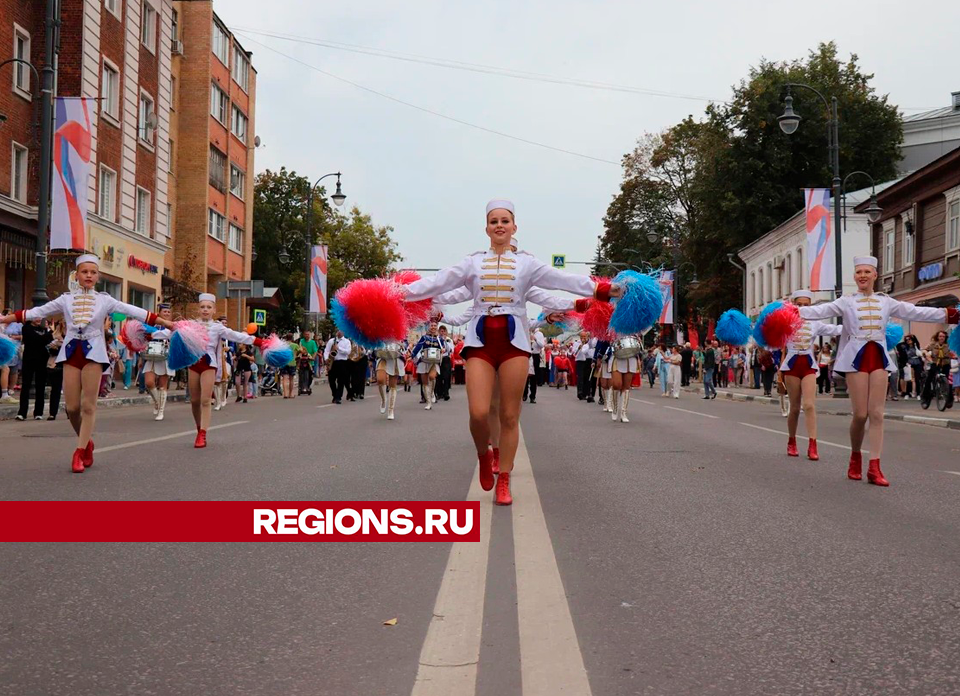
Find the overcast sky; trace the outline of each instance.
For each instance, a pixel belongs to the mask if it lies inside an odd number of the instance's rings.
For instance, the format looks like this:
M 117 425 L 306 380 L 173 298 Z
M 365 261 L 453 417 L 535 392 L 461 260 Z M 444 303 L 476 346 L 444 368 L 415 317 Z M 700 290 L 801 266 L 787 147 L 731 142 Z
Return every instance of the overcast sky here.
M 562 252 L 573 262 L 592 259 L 606 209 L 621 180 L 620 158 L 644 132 L 664 129 L 690 114 L 702 114 L 706 101 L 582 88 L 437 67 L 252 35 L 244 27 L 429 57 L 721 100 L 761 57 L 773 60 L 801 58 L 820 41 L 836 40 L 843 58 L 857 52 L 864 70 L 875 73 L 874 86 L 907 113 L 949 105 L 950 91 L 960 90 L 957 47 L 960 5 L 956 0 L 904 3 L 885 0 L 870 3 L 809 0 L 804 3 L 697 0 L 671 2 L 551 0 L 547 2 L 488 0 L 481 2 L 357 0 L 352 2 L 306 2 L 302 0 L 219 0 L 214 8 L 252 53 L 258 76 L 256 131 L 265 145 L 256 154 L 257 171 L 283 166 L 313 178 L 340 169 L 348 204 L 357 204 L 379 224 L 391 224 L 406 266 L 429 268 L 454 264 L 466 254 L 485 247 L 484 206 L 488 199 L 507 196 L 516 202 L 521 247 L 543 259 Z M 415 105 L 487 128 L 608 161 L 595 161 L 518 142 L 428 114 L 354 87 L 275 53 L 265 45 L 332 74 Z

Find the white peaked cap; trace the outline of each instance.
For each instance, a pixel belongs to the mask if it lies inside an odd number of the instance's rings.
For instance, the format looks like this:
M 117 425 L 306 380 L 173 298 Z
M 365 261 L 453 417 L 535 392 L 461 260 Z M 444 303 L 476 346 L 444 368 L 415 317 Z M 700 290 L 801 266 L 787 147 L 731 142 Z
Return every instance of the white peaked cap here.
M 813 293 L 808 290 L 804 290 L 796 290 L 792 295 L 792 299 L 806 298 L 812 301 L 813 299 Z
M 93 254 L 84 254 L 76 258 L 75 265 L 77 267 L 84 263 L 94 263 L 99 269 L 100 262 L 100 258 Z
M 514 204 L 511 201 L 503 199 L 496 199 L 489 201 L 486 207 L 486 214 L 489 214 L 492 210 L 499 209 L 505 209 L 515 214 Z
M 877 268 L 878 266 L 878 259 L 873 256 L 855 256 L 853 262 L 854 260 L 854 266 L 863 265 L 868 265 Z
M 211 293 L 201 293 L 198 298 L 198 302 L 208 301 L 212 302 L 216 302 L 217 299 L 215 295 Z

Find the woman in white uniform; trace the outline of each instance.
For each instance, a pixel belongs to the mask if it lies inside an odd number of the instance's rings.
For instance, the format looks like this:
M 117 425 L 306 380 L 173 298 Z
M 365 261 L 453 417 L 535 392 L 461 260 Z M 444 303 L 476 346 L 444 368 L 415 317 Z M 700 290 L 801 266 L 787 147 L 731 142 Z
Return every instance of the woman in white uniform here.
M 822 336 L 826 337 L 839 336 L 843 330 L 841 326 L 822 322 L 805 320 L 802 326 L 787 342 L 785 356 L 781 363 L 780 368 L 789 399 L 787 455 L 795 457 L 799 456 L 796 438 L 801 407 L 804 413 L 806 429 L 809 439 L 807 457 L 813 461 L 819 460 L 817 441 L 816 397 L 819 368 L 813 349 L 815 339 Z M 792 301 L 799 307 L 811 306 L 813 295 L 809 290 L 798 290 L 792 294 Z
M 642 337 L 638 335 L 621 336 L 610 346 L 607 364 L 611 375 L 611 384 L 614 395 L 614 405 L 611 411 L 611 420 L 629 424 L 628 411 L 629 400 L 634 375 L 640 373 L 642 369 L 641 365 L 643 348 Z
M 397 386 L 399 378 L 404 375 L 404 358 L 401 344 L 397 342 L 392 342 L 376 350 L 376 377 L 380 400 L 380 414 L 387 413 L 387 420 L 395 420 L 395 407 L 397 395 Z M 387 387 L 389 388 L 389 396 L 384 392 Z
M 169 329 L 162 329 L 155 332 L 150 336 L 147 348 L 144 354 L 144 376 L 146 388 L 153 402 L 155 420 L 160 421 L 164 420 L 164 412 L 170 376 L 174 373 L 168 367 L 166 359 L 169 352 L 169 340 L 171 333 Z M 158 316 L 167 321 L 172 321 L 172 312 L 169 304 L 159 304 L 158 309 Z
M 896 364 L 890 361 L 886 351 L 886 325 L 890 317 L 908 321 L 957 324 L 960 314 L 956 308 L 918 307 L 910 303 L 898 301 L 882 293 L 874 293 L 874 286 L 877 276 L 877 258 L 870 256 L 854 257 L 854 278 L 859 292 L 852 295 L 845 295 L 831 302 L 798 309 L 803 319 L 820 320 L 832 317 L 842 317 L 842 331 L 839 348 L 834 363 L 834 371 L 845 374 L 853 409 L 850 436 L 852 452 L 848 469 L 848 479 L 862 480 L 862 445 L 868 419 L 870 423 L 868 482 L 880 486 L 890 485 L 879 467 L 883 441 L 883 420 L 889 373 L 897 370 Z
M 141 308 L 123 303 L 104 293 L 99 293 L 94 289 L 99 280 L 99 258 L 91 254 L 83 254 L 76 259 L 77 290 L 63 294 L 40 307 L 18 311 L 0 318 L 0 324 L 29 321 L 63 314 L 67 329 L 56 362 L 64 365 L 63 382 L 66 412 L 71 425 L 78 436 L 77 445 L 72 458 L 71 469 L 74 473 L 81 473 L 93 464 L 94 444 L 92 438 L 95 423 L 97 402 L 101 378 L 110 365 L 104 334 L 104 321 L 114 313 L 121 313 L 151 325 L 173 326 L 169 322 Z
M 417 372 L 420 382 L 424 389 L 424 394 L 426 402 L 425 410 L 432 410 L 432 405 L 435 401 L 434 391 L 436 379 L 442 358 L 443 345 L 438 335 L 438 322 L 433 319 L 430 323 L 428 332 L 421 337 L 412 352 L 412 356 L 417 362 Z

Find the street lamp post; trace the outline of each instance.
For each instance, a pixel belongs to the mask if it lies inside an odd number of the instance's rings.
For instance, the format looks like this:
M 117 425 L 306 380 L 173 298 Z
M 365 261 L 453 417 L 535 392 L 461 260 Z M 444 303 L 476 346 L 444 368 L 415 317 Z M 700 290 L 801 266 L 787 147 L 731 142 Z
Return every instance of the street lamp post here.
M 746 315 L 748 311 L 747 304 L 747 288 L 746 267 L 738 261 L 736 259 L 736 255 L 733 253 L 727 253 L 727 259 L 729 263 L 740 270 L 742 275 L 742 287 L 743 309 L 743 313 Z
M 346 197 L 342 192 L 340 179 L 342 172 L 335 172 L 320 177 L 310 189 L 308 194 L 305 245 L 306 256 L 305 267 L 305 295 L 304 318 L 304 327 L 307 323 L 307 317 L 309 313 L 311 282 L 312 223 L 313 199 L 314 191 L 324 179 L 334 176 L 337 176 L 336 191 L 330 196 L 337 208 L 343 205 Z
M 844 202 L 843 209 L 844 233 L 846 230 L 846 217 L 845 196 L 847 182 L 852 176 L 860 175 L 865 177 L 870 180 L 872 189 L 869 204 L 865 211 L 868 219 L 871 224 L 876 223 L 880 218 L 882 214 L 882 209 L 878 204 L 875 189 L 875 182 L 872 176 L 865 172 L 859 170 L 850 173 L 844 177 L 841 187 L 841 195 Z

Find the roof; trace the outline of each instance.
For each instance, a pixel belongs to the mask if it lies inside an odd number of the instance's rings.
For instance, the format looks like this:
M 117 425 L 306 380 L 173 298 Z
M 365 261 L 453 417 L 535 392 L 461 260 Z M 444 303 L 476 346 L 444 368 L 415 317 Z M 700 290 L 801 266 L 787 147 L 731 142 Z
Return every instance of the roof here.
M 886 194 L 878 196 L 879 201 L 890 195 L 895 197 L 899 194 L 908 190 L 914 185 L 944 166 L 951 167 L 955 166 L 956 161 L 960 161 L 960 148 L 955 148 L 923 167 L 899 179 L 887 183 L 883 189 L 890 189 Z M 877 190 L 879 195 L 881 189 L 878 185 Z M 862 207 L 862 202 L 855 207 Z M 885 213 L 884 218 L 890 216 Z
M 903 123 L 937 119 L 960 113 L 960 111 L 951 106 L 947 106 L 936 109 L 906 116 L 902 119 Z

